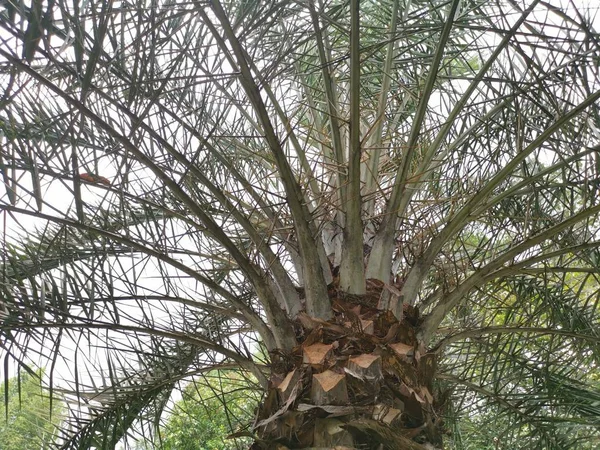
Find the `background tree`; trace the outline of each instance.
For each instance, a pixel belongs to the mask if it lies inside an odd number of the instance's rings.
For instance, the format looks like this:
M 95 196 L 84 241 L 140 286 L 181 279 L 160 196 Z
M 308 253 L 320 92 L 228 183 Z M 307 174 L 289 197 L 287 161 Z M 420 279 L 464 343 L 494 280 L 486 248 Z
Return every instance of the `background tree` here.
M 175 403 L 167 422 L 162 431 L 162 448 L 173 450 L 181 449 L 194 450 L 234 450 L 240 448 L 247 448 L 252 443 L 249 437 L 243 437 L 244 434 L 251 435 L 247 428 L 254 418 L 254 413 L 260 402 L 259 390 L 253 381 L 241 377 L 239 372 L 231 372 L 213 371 L 187 385 L 182 393 L 182 399 Z M 236 440 L 233 436 L 242 436 Z
M 445 439 L 460 449 L 460 417 L 473 424 L 494 418 L 498 442 L 509 448 L 578 448 L 598 440 L 598 230 L 600 163 L 598 155 L 599 42 L 594 13 L 570 1 L 516 0 L 255 2 L 147 0 L 69 2 L 8 0 L 1 11 L 0 73 L 3 90 L 0 106 L 3 242 L 1 275 L 2 347 L 9 364 L 48 366 L 51 382 L 69 395 L 70 416 L 57 443 L 64 448 L 110 448 L 140 437 L 157 442 L 156 432 L 177 382 L 208 370 L 232 366 L 255 377 L 265 394 L 253 427 L 254 447 L 441 448 Z
M 51 448 L 56 436 L 57 426 L 60 422 L 64 404 L 56 398 L 51 402 L 48 390 L 41 386 L 42 370 L 32 374 L 23 373 L 16 377 L 9 379 L 0 385 L 0 389 L 4 394 L 5 401 L 3 409 L 3 416 L 0 425 L 0 441 L 2 450 L 43 450 Z

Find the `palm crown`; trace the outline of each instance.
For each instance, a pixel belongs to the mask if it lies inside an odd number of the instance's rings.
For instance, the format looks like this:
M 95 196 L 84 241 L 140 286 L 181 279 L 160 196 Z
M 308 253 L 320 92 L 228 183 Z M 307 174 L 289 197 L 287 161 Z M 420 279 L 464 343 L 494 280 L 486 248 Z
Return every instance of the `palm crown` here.
M 598 226 L 600 175 L 598 116 L 600 47 L 591 12 L 558 2 L 525 1 L 262 2 L 33 2 L 8 1 L 0 17 L 2 37 L 1 169 L 4 183 L 1 324 L 4 355 L 23 369 L 48 364 L 49 385 L 72 401 L 59 444 L 65 448 L 106 448 L 137 432 L 149 439 L 180 382 L 212 368 L 238 368 L 267 393 L 253 432 L 257 445 L 334 446 L 318 423 L 343 424 L 337 438 L 345 445 L 441 446 L 442 438 L 458 448 L 469 440 L 460 430 L 491 422 L 505 448 L 582 448 L 598 439 Z M 315 394 L 314 384 L 338 375 L 354 388 L 364 356 L 382 359 L 381 380 L 409 388 L 382 388 L 368 414 L 357 418 L 360 394 Z M 301 417 L 293 432 L 284 432 L 280 420 L 293 412 Z M 342 399 L 353 405 L 352 415 L 323 407 Z M 332 354 L 316 362 L 315 345 L 330 345 Z M 372 412 L 382 405 L 400 413 L 391 420 Z M 414 384 L 395 367 L 420 374 Z M 389 438 L 384 430 L 410 430 Z

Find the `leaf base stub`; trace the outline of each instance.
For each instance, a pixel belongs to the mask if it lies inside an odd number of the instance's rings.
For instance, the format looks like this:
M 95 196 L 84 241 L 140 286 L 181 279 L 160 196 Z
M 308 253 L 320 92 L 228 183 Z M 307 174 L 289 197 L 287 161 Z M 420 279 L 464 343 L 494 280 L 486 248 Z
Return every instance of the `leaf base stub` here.
M 382 283 L 366 283 L 369 289 L 366 296 L 351 296 L 330 288 L 334 317 L 327 322 L 300 312 L 295 322 L 298 344 L 290 354 L 272 354 L 272 361 L 269 393 L 260 409 L 255 429 L 260 438 L 251 449 L 297 448 L 377 448 L 381 445 L 392 448 L 423 449 L 425 444 L 441 447 L 442 422 L 435 407 L 432 382 L 436 370 L 434 354 L 427 354 L 416 338 L 421 320 L 417 309 L 404 306 L 401 321 L 389 310 L 381 309 L 380 299 L 385 288 Z

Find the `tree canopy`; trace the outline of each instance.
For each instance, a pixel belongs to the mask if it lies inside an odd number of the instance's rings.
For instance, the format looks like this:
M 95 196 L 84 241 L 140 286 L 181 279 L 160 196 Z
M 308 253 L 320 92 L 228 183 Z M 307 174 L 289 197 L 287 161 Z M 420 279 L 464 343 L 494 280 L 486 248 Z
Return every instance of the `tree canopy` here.
M 1 178 L 0 344 L 6 367 L 48 367 L 51 388 L 66 394 L 69 415 L 55 444 L 64 449 L 111 448 L 144 439 L 160 446 L 159 429 L 182 382 L 213 370 L 234 369 L 256 381 L 265 394 L 250 430 L 254 448 L 382 445 L 386 448 L 469 448 L 469 434 L 496 448 L 556 449 L 593 447 L 600 437 L 599 350 L 600 39 L 596 9 L 581 2 L 556 0 L 381 0 L 235 1 L 123 0 L 119 1 L 7 0 L 0 5 L 0 165 Z
M 9 379 L 0 385 L 0 391 L 4 393 L 5 401 L 2 410 L 3 414 L 0 423 L 0 441 L 2 450 L 44 450 L 52 448 L 57 434 L 57 427 L 60 423 L 63 411 L 63 404 L 58 398 L 51 401 L 49 391 L 43 387 L 41 378 L 44 374 L 41 370 L 32 374 L 24 373 Z
M 186 386 L 182 393 L 182 398 L 174 404 L 168 419 L 162 431 L 162 448 L 169 450 L 235 450 L 248 447 L 252 441 L 248 438 L 253 434 L 247 429 L 253 420 L 255 411 L 260 401 L 260 392 L 253 381 L 241 377 L 239 372 L 231 372 L 213 371 Z

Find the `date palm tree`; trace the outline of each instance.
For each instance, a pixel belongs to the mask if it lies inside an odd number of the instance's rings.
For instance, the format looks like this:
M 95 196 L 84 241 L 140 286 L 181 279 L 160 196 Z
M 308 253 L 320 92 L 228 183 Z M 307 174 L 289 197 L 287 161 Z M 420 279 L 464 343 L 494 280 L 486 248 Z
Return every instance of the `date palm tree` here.
M 596 12 L 573 1 L 546 0 L 232 1 L 7 1 L 0 14 L 0 109 L 3 235 L 1 268 L 0 329 L 5 368 L 46 366 L 49 389 L 68 397 L 70 417 L 61 424 L 60 448 L 111 448 L 138 438 L 161 445 L 160 424 L 184 382 L 213 370 L 236 370 L 264 394 L 253 424 L 237 433 L 255 440 L 252 448 L 467 448 L 465 430 L 486 427 L 496 448 L 593 448 L 600 438 L 598 266 L 600 165 L 600 36 L 595 30 Z

